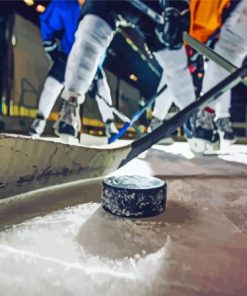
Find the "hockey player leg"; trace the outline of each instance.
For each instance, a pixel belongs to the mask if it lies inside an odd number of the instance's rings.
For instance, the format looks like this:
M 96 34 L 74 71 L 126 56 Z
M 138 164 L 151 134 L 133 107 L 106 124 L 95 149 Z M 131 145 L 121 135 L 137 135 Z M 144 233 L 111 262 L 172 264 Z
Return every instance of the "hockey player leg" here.
M 213 152 L 219 150 L 220 147 L 219 134 L 216 127 L 214 119 L 215 119 L 215 113 L 213 109 L 208 107 L 203 110 L 192 116 L 184 125 L 184 131 L 188 141 L 191 151 L 196 154 L 203 154 L 209 152 Z
M 155 129 L 154 128 L 158 127 L 157 124 L 154 124 L 153 128 L 152 127 L 152 122 L 160 122 L 160 125 L 164 121 L 173 102 L 173 99 L 170 93 L 169 89 L 168 87 L 165 91 L 158 96 L 156 98 L 154 103 L 153 114 L 152 112 L 153 118 L 150 125 L 151 129 Z M 166 75 L 163 71 L 158 88 L 158 92 L 162 86 L 166 84 L 167 84 Z M 158 55 L 156 58 L 157 58 L 158 61 Z
M 168 88 L 155 99 L 154 106 L 152 114 L 152 119 L 149 126 L 148 131 L 149 132 L 151 132 L 162 124 L 163 124 L 165 120 L 169 110 L 173 102 L 173 99 L 169 91 L 169 88 Z M 166 75 L 163 71 L 158 88 L 158 92 L 159 91 L 161 87 L 167 83 Z M 173 139 L 171 137 L 163 139 L 158 143 L 164 145 L 173 143 Z M 158 62 L 161 57 L 158 52 L 154 52 L 154 54 Z
M 157 110 L 155 113 L 159 114 L 160 112 L 164 112 L 162 116 L 166 115 L 173 101 L 181 111 L 183 109 L 195 100 L 195 93 L 192 78 L 189 72 L 188 67 L 188 60 L 184 46 L 180 50 L 172 50 L 164 49 L 154 54 L 156 58 L 164 70 L 163 76 L 167 83 L 169 91 L 169 98 L 166 98 L 166 103 L 160 111 Z M 156 102 L 159 103 L 159 101 Z
M 172 97 L 169 93 L 169 89 L 166 89 L 161 95 L 156 98 L 153 111 L 152 118 L 152 119 L 149 126 L 148 132 L 151 132 L 155 129 L 162 125 L 167 118 L 168 112 L 173 102 L 173 98 Z M 159 140 L 159 144 L 164 145 L 168 145 L 173 143 L 173 141 L 172 137 L 167 137 L 169 138 L 165 138 L 160 141 Z
M 105 133 L 108 139 L 109 138 L 118 133 L 118 130 L 115 125 L 113 121 L 114 121 L 114 115 L 112 110 L 110 106 L 112 103 L 111 95 L 109 86 L 108 85 L 106 78 L 103 73 L 103 75 L 97 80 L 97 88 L 96 99 L 101 116 L 103 121 L 105 125 Z
M 174 99 L 174 102 L 180 110 L 182 110 L 196 99 L 195 94 L 192 78 L 188 68 L 188 60 L 184 46 L 182 48 L 178 50 L 174 50 L 164 49 L 154 54 L 163 69 L 165 74 L 168 87 L 171 94 Z
M 102 98 L 97 95 L 96 95 L 95 99 L 96 99 L 101 116 L 105 126 L 105 133 L 108 139 L 109 138 L 118 133 L 118 130 L 115 125 L 113 121 L 114 121 L 114 116 L 111 108 Z
M 46 124 L 46 122 L 55 103 L 59 95 L 63 88 L 63 84 L 61 83 L 56 79 L 51 76 L 48 76 L 45 81 L 43 90 L 41 94 L 38 109 L 38 113 L 36 118 L 32 124 L 29 133 L 30 136 L 37 137 L 41 136 L 44 131 Z
M 79 107 L 84 101 L 84 97 L 92 82 L 101 56 L 105 51 L 111 41 L 113 34 L 112 28 L 101 18 L 95 15 L 86 15 L 80 23 L 76 35 L 76 39 L 68 59 L 65 76 L 65 88 L 63 96 L 66 101 L 65 105 L 61 113 L 61 116 L 56 125 L 56 133 L 62 137 L 77 137 L 81 127 L 81 119 L 79 113 Z
M 216 52 L 236 66 L 240 67 L 247 52 L 247 38 L 246 34 L 247 28 L 247 1 L 245 0 L 240 2 L 234 11 L 227 20 L 222 29 L 220 40 L 218 42 L 215 47 Z M 216 124 L 220 134 L 222 147 L 234 143 L 236 139 L 235 134 L 230 119 L 231 95 L 230 90 L 222 95 L 219 101 L 210 107 L 215 108 L 216 116 Z M 227 71 L 215 64 L 214 62 L 210 61 L 208 66 L 208 70 L 205 75 L 203 89 L 203 91 L 206 91 L 228 75 Z

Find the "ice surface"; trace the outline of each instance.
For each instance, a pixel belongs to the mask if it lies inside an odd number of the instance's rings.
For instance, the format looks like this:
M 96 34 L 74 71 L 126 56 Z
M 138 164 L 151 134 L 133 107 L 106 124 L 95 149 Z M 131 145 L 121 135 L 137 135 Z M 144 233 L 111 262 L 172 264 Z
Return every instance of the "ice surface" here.
M 163 243 L 153 253 L 144 251 L 144 245 L 130 256 L 121 256 L 117 260 L 96 254 L 90 254 L 76 238 L 87 219 L 99 210 L 100 204 L 92 203 L 70 208 L 41 217 L 36 218 L 12 227 L 0 233 L 0 295 L 123 295 L 127 295 L 134 291 L 138 292 L 138 295 L 146 295 L 151 292 L 153 283 L 157 277 L 163 264 L 161 260 L 166 256 L 166 252 L 169 247 L 169 239 L 165 238 Z M 119 220 L 120 228 L 131 222 L 127 220 Z M 107 236 L 102 242 L 101 248 L 106 246 Z M 97 230 L 97 222 L 93 227 L 92 232 Z M 148 280 L 146 277 L 148 268 Z M 99 214 L 100 219 L 104 217 Z
M 83 188 L 79 186 L 72 190 L 63 189 L 49 195 L 47 191 L 38 199 L 29 197 L 25 202 L 14 205 L 13 200 L 5 205 L 0 201 L 0 221 L 17 221 L 6 228 L 0 227 L 0 296 L 58 295 L 123 296 L 129 295 L 146 296 L 229 296 L 247 296 L 247 277 L 246 273 L 247 251 L 246 205 L 247 187 L 246 179 L 247 175 L 246 164 L 239 163 L 234 155 L 226 161 L 214 156 L 199 159 L 189 158 L 183 154 L 185 150 L 178 145 L 181 151 L 165 147 L 148 151 L 145 158 L 135 160 L 123 168 L 125 174 L 136 174 L 142 170 L 166 180 L 168 184 L 168 204 L 166 213 L 147 219 L 126 219 L 116 217 L 105 212 L 99 205 L 100 193 L 95 184 Z M 34 208 L 36 212 L 36 218 L 28 218 Z M 25 220 L 20 212 L 26 213 Z M 244 151 L 241 156 L 246 158 Z M 64 209 L 64 205 L 71 206 Z M 3 220 L 1 215 L 6 215 Z

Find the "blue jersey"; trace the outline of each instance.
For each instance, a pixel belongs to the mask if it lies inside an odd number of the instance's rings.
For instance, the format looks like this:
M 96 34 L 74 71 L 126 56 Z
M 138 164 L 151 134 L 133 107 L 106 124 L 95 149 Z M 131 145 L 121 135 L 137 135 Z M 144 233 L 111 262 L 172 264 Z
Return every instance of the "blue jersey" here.
M 51 40 L 55 38 L 59 32 L 62 32 L 61 42 L 60 46 L 61 51 L 67 54 L 69 54 L 70 51 L 74 42 L 75 37 L 75 33 L 77 29 L 80 13 L 80 6 L 77 0 L 52 0 L 45 11 L 45 12 L 40 15 L 40 21 L 42 38 L 44 41 Z

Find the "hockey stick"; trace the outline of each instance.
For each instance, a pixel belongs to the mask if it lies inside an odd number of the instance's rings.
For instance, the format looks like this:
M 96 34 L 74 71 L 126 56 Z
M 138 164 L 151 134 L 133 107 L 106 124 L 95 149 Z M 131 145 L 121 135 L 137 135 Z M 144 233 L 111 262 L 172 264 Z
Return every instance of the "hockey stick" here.
M 152 105 L 155 100 L 167 87 L 167 85 L 164 85 L 161 89 L 148 100 L 145 104 L 142 109 L 137 111 L 134 115 L 129 122 L 125 123 L 123 127 L 119 130 L 119 132 L 113 136 L 109 138 L 109 144 L 114 142 L 114 141 L 118 139 L 126 132 L 129 127 L 133 125 L 135 121 L 137 121 L 146 110 Z
M 110 107 L 114 115 L 116 115 L 119 119 L 125 123 L 128 122 L 130 122 L 130 118 L 125 115 L 117 110 L 117 109 L 109 104 L 105 98 L 98 93 L 97 94 L 101 100 L 102 99 L 105 102 L 108 107 Z M 136 132 L 139 137 L 143 136 L 142 135 L 142 134 L 139 130 L 137 125 L 133 124 L 132 125 Z
M 209 59 L 213 61 L 218 65 L 227 71 L 231 73 L 232 73 L 238 69 L 237 67 L 218 54 L 207 46 L 199 42 L 194 38 L 189 35 L 188 33 L 184 32 L 183 39 L 184 37 L 184 41 L 185 41 L 193 48 Z M 242 83 L 247 86 L 247 81 L 243 80 L 242 79 Z
M 125 115 L 119 111 L 114 107 L 110 105 L 106 99 L 97 92 L 96 95 L 106 103 L 106 104 L 119 119 L 124 122 L 130 122 L 130 119 Z
M 129 3 L 140 11 L 147 15 L 149 17 L 155 22 L 158 24 L 163 25 L 164 23 L 164 18 L 158 13 L 152 9 L 142 2 L 138 0 L 128 0 Z
M 193 102 L 166 122 L 156 129 L 149 134 L 135 141 L 131 145 L 131 149 L 129 153 L 125 159 L 121 163 L 118 167 L 121 167 L 127 163 L 159 141 L 164 138 L 171 135 L 176 129 L 184 124 L 189 118 L 192 114 L 205 107 L 210 103 L 214 101 L 224 93 L 232 88 L 242 81 L 247 74 L 247 65 L 245 65 L 238 69 L 227 77 L 206 93 L 198 100 Z
M 129 3 L 140 11 L 145 14 L 155 22 L 160 25 L 164 25 L 165 23 L 164 16 L 156 12 L 156 11 L 149 7 L 144 3 L 138 0 L 128 0 Z M 189 11 L 189 9 L 185 9 L 185 10 L 181 12 L 181 16 Z

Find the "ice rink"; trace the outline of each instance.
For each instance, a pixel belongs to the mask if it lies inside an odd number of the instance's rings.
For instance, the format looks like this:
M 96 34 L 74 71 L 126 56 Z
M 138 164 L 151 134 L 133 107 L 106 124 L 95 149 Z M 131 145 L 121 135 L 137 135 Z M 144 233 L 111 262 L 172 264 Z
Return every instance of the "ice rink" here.
M 116 174 L 138 174 L 155 176 L 168 181 L 167 209 L 162 215 L 146 219 L 123 219 L 108 214 L 100 207 L 101 179 L 78 182 L 21 195 L 17 197 L 0 200 L 0 296 L 63 295 L 91 295 L 124 296 L 128 295 L 181 296 L 219 296 L 223 295 L 246 296 L 247 292 L 247 169 L 247 147 L 235 145 L 226 153 L 198 158 L 193 157 L 186 143 L 176 143 L 170 146 L 157 145 L 119 170 Z

